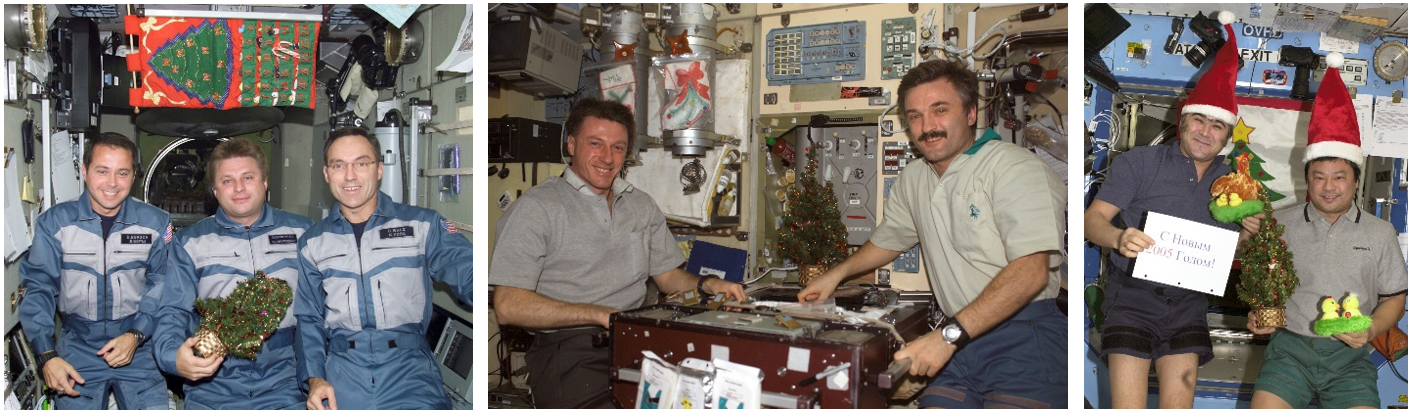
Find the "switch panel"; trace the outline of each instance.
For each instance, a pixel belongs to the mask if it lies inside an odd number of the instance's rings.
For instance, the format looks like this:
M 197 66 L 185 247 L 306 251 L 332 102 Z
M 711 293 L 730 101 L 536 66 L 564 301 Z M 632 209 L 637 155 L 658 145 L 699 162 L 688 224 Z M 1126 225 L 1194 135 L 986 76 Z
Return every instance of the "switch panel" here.
M 852 245 L 861 245 L 867 241 L 876 225 L 878 215 L 874 197 L 878 194 L 877 151 L 878 145 L 876 124 L 852 124 L 820 127 L 801 126 L 793 130 L 793 140 L 799 153 L 797 162 L 793 165 L 799 173 L 803 173 L 807 165 L 804 159 L 804 152 L 812 145 L 819 146 L 817 177 L 822 181 L 832 182 L 835 194 L 839 201 L 839 209 L 842 221 L 848 230 L 847 244 Z
M 861 20 L 795 27 L 779 28 L 770 31 L 766 37 L 766 75 L 770 86 L 864 80 L 866 69 L 865 53 L 866 25 Z
M 882 167 L 882 174 L 886 176 L 899 174 L 902 169 L 910 162 L 916 158 L 915 154 L 911 149 L 910 142 L 906 141 L 890 141 L 882 143 L 882 152 L 883 156 Z
M 893 261 L 893 270 L 898 272 L 915 273 L 920 273 L 920 257 L 919 246 L 915 246 L 901 254 Z
M 881 79 L 900 79 L 914 66 L 916 47 L 916 19 L 911 17 L 882 20 L 882 58 L 880 66 Z

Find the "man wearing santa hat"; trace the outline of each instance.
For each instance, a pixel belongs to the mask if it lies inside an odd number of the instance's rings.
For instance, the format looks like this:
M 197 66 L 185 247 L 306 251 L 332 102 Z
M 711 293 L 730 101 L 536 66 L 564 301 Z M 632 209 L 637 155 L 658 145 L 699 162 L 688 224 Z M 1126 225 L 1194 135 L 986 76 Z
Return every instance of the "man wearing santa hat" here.
M 1404 314 L 1407 289 L 1407 269 L 1395 231 L 1391 224 L 1353 206 L 1364 158 L 1353 104 L 1337 69 L 1343 66 L 1343 55 L 1334 52 L 1327 57 L 1328 69 L 1318 90 L 1309 124 L 1308 145 L 1303 159 L 1309 202 L 1276 212 L 1273 217 L 1286 228 L 1284 234 L 1300 284 L 1286 304 L 1286 328 L 1256 328 L 1252 320 L 1247 326 L 1257 334 L 1272 334 L 1257 381 L 1251 408 L 1279 408 L 1304 407 L 1317 397 L 1321 408 L 1373 408 L 1379 405 L 1376 370 L 1368 358 L 1370 340 L 1394 327 Z M 1345 308 L 1338 313 L 1371 314 L 1372 326 L 1366 331 L 1319 337 L 1311 328 L 1321 312 L 1319 305 L 1323 296 L 1344 297 L 1347 293 L 1362 297 L 1356 309 Z
M 1113 408 L 1147 408 L 1148 373 L 1154 361 L 1159 381 L 1159 407 L 1164 408 L 1192 408 L 1198 367 L 1214 358 L 1206 320 L 1207 299 L 1203 294 L 1132 277 L 1131 271 L 1137 255 L 1154 244 L 1153 238 L 1139 229 L 1149 211 L 1229 230 L 1240 229 L 1241 242 L 1258 230 L 1259 218 L 1248 218 L 1239 225 L 1216 222 L 1207 208 L 1213 180 L 1233 171 L 1220 153 L 1231 138 L 1237 118 L 1234 90 L 1239 64 L 1238 48 L 1232 25 L 1235 15 L 1225 10 L 1218 17 L 1227 30 L 1227 41 L 1215 56 L 1212 66 L 1201 76 L 1181 107 L 1179 144 L 1138 147 L 1115 158 L 1098 193 L 1084 214 L 1085 239 L 1101 247 L 1111 249 L 1105 287 L 1101 352 L 1108 364 Z

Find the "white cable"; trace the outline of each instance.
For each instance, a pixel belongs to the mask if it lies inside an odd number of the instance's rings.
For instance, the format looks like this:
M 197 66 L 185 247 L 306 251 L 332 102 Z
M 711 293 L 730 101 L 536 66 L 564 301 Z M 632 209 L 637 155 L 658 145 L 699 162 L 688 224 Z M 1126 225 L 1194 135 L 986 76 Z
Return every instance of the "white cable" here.
M 768 268 L 759 276 L 750 280 L 744 282 L 743 284 L 750 284 L 758 281 L 769 275 L 772 271 L 785 271 L 796 270 L 799 268 L 797 267 L 788 267 Z
M 884 134 L 892 135 L 891 134 L 903 133 L 907 131 L 907 125 L 904 118 L 897 122 L 902 125 L 902 130 L 894 130 L 887 127 L 883 120 L 883 119 L 890 111 L 898 106 L 897 102 L 893 104 L 887 107 L 878 117 L 878 123 L 880 127 L 880 131 Z
M 933 48 L 939 48 L 943 50 L 948 54 L 955 55 L 963 60 L 968 57 L 978 60 L 982 60 L 990 58 L 1000 50 L 1004 44 L 1003 37 L 1009 33 L 1000 26 L 1010 21 L 1007 17 L 997 22 L 989 29 L 981 35 L 975 44 L 968 48 L 964 49 L 958 49 L 947 43 L 938 43 L 935 41 L 924 42 L 921 46 Z M 998 29 L 998 34 L 1002 36 L 1002 40 L 995 45 L 990 51 L 979 55 L 973 55 L 976 48 L 985 43 L 991 37 L 996 34 Z

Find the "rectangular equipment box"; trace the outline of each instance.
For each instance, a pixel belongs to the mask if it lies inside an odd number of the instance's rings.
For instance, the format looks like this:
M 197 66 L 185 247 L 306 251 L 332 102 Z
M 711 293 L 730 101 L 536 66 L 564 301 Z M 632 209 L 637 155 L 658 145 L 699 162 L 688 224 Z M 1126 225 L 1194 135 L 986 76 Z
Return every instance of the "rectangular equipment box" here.
M 886 408 L 889 392 L 878 385 L 878 375 L 887 369 L 900 345 L 886 328 L 870 325 L 854 325 L 794 317 L 803 327 L 792 330 L 776 325 L 773 313 L 766 311 L 732 312 L 666 304 L 616 313 L 611 318 L 614 381 L 612 388 L 614 400 L 620 406 L 634 406 L 637 387 L 634 377 L 642 368 L 643 350 L 650 350 L 674 366 L 687 357 L 710 360 L 716 355 L 728 353 L 729 361 L 760 368 L 764 375 L 761 387 L 767 397 L 793 408 Z M 898 306 L 885 319 L 907 340 L 912 340 L 928 331 L 927 320 L 931 305 Z M 846 369 L 847 386 L 832 390 L 823 379 L 801 387 L 801 382 L 845 362 L 852 364 Z
M 488 149 L 490 163 L 503 162 L 540 162 L 563 163 L 562 143 L 562 127 L 558 124 L 517 117 L 489 118 Z
M 488 63 L 490 75 L 498 77 L 540 97 L 570 95 L 578 91 L 580 70 L 582 66 L 583 47 L 566 34 L 551 27 L 548 23 L 531 16 L 511 16 L 491 23 L 489 30 Z

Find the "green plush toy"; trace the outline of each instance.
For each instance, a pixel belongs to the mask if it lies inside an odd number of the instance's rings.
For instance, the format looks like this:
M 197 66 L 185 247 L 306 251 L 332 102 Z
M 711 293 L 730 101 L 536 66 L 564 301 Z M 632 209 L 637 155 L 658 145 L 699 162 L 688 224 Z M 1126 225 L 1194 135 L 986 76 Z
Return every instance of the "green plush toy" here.
M 1325 296 L 1321 302 L 1320 308 L 1322 313 L 1321 318 L 1315 322 L 1314 329 L 1315 333 L 1324 336 L 1365 331 L 1371 327 L 1371 318 L 1362 314 L 1358 309 L 1358 299 L 1356 294 L 1350 293 L 1344 299 L 1341 305 L 1333 300 L 1333 296 Z

